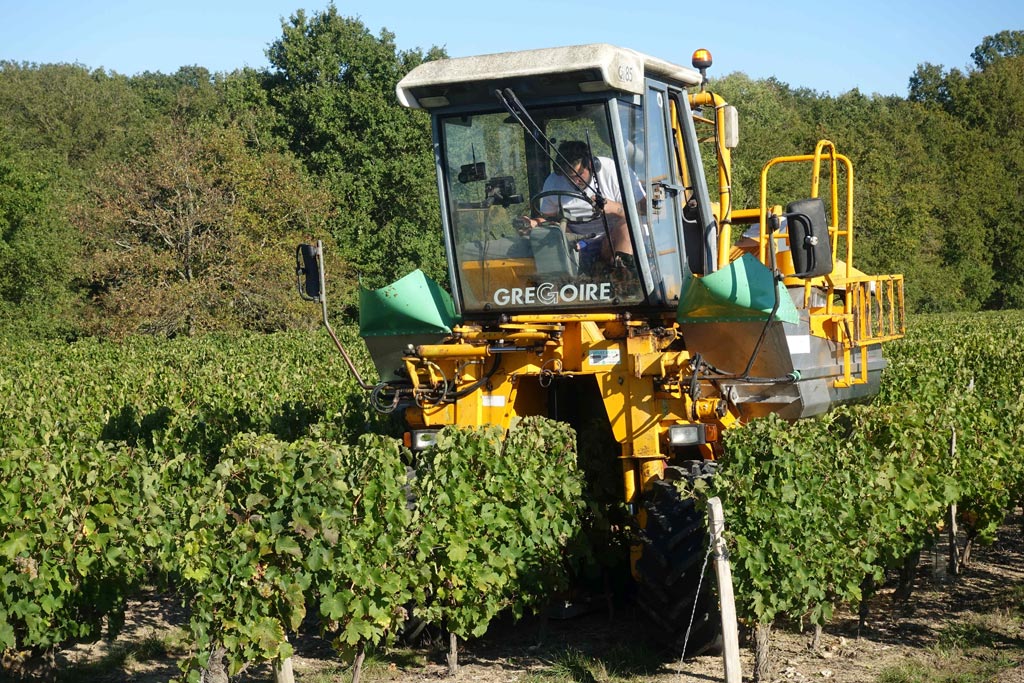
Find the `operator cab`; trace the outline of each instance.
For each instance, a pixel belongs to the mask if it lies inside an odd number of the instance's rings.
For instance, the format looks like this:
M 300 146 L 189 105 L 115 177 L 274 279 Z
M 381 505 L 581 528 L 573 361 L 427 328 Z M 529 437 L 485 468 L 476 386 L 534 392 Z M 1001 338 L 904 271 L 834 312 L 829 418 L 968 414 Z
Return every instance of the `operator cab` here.
M 397 85 L 401 103 L 431 110 L 446 244 L 455 306 L 466 319 L 505 313 L 605 310 L 643 307 L 675 310 L 686 276 L 714 271 L 717 235 L 685 88 L 700 84 L 700 73 L 622 48 L 599 44 L 428 62 L 416 68 Z

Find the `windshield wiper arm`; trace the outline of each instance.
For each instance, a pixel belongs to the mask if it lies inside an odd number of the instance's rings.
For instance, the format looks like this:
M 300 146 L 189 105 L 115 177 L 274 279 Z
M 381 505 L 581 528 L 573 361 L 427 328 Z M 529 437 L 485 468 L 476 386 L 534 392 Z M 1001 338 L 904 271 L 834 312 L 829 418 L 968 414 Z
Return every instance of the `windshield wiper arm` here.
M 578 181 L 577 186 L 584 189 L 588 184 L 583 178 L 579 171 L 572 167 L 567 158 L 559 152 L 552 141 L 543 131 L 535 121 L 511 88 L 495 89 L 495 94 L 504 107 L 516 121 L 530 136 L 557 169 L 567 178 L 573 177 Z M 593 181 L 596 192 L 595 200 L 599 208 L 603 208 L 605 200 L 595 174 L 592 169 Z M 588 134 L 587 139 L 588 153 L 593 157 Z

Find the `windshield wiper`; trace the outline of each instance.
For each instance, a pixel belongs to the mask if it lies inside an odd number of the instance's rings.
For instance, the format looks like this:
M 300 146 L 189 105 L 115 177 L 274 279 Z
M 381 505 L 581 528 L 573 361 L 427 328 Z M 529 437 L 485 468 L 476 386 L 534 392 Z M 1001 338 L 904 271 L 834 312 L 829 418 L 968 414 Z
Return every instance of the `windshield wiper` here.
M 536 122 L 511 88 L 495 89 L 496 96 L 510 114 L 527 133 L 557 169 L 567 178 L 576 178 L 573 182 L 582 192 L 590 186 L 564 155 L 559 152 L 557 148 Z M 614 256 L 614 244 L 607 215 L 604 210 L 606 200 L 601 188 L 594 162 L 594 156 L 590 140 L 589 131 L 585 131 L 587 150 L 590 160 L 591 178 L 593 183 L 594 197 L 593 203 L 601 218 L 605 239 Z
M 567 158 L 559 152 L 553 141 L 547 136 L 535 121 L 511 88 L 495 89 L 496 96 L 510 114 L 516 121 L 528 134 L 563 176 L 576 179 L 576 185 L 582 189 L 588 186 L 579 171 L 572 167 Z M 592 176 L 595 192 L 595 203 L 598 209 L 603 209 L 606 201 L 597 178 L 596 169 L 592 169 Z M 588 133 L 586 142 L 589 156 L 593 159 L 593 153 Z

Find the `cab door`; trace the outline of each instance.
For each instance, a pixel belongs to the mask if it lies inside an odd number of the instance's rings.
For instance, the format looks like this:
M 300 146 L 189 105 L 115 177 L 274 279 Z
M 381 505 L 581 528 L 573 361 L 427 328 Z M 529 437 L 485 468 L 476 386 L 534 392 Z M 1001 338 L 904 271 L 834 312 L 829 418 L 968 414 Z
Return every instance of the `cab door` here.
M 668 303 L 678 301 L 682 284 L 682 269 L 685 265 L 685 258 L 680 244 L 681 222 L 679 199 L 683 191 L 672 133 L 670 114 L 671 110 L 666 85 L 648 79 L 645 107 L 646 141 L 647 214 L 646 221 L 652 245 L 651 251 L 652 271 L 660 275 L 660 296 L 655 296 Z

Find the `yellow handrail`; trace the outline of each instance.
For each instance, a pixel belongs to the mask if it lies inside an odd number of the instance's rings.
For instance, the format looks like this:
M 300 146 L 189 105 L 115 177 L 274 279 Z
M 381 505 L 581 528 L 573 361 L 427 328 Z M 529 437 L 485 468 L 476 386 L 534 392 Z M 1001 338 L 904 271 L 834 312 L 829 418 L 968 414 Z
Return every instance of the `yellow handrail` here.
M 785 156 L 775 158 L 767 162 L 762 169 L 760 180 L 760 232 L 759 259 L 771 268 L 772 264 L 767 263 L 768 182 L 768 172 L 774 167 L 781 164 L 813 162 L 811 189 L 811 198 L 818 198 L 820 193 L 820 173 L 823 149 L 828 146 L 831 175 L 830 180 L 831 220 L 828 229 L 831 237 L 833 262 L 838 258 L 838 237 L 846 237 L 845 261 L 846 271 L 843 275 L 849 278 L 853 265 L 853 189 L 854 175 L 852 163 L 849 158 L 836 152 L 834 142 L 822 140 L 817 143 L 814 154 Z M 839 222 L 838 164 L 841 162 L 846 169 L 846 204 L 845 229 L 840 229 Z
M 714 139 L 716 151 L 719 197 L 719 210 L 718 223 L 719 229 L 718 262 L 721 266 L 728 262 L 732 241 L 731 225 L 732 221 L 731 166 L 731 150 L 725 146 L 721 134 L 725 127 L 725 108 L 727 103 L 720 95 L 707 91 L 688 94 L 691 108 L 699 106 L 713 106 L 715 110 Z M 678 149 L 683 150 L 683 142 L 681 132 L 677 126 L 677 119 L 673 111 L 673 124 Z M 685 169 L 682 177 L 687 178 Z M 681 159 L 679 163 L 683 164 L 685 160 Z
M 851 160 L 836 151 L 834 142 L 822 140 L 817 143 L 813 154 L 776 157 L 763 166 L 760 179 L 759 234 L 758 256 L 762 263 L 773 268 L 777 265 L 769 263 L 767 224 L 769 215 L 768 192 L 768 174 L 771 169 L 782 164 L 812 163 L 811 198 L 819 198 L 823 165 L 827 159 L 830 173 L 829 182 L 830 218 L 828 227 L 831 243 L 833 263 L 843 265 L 823 277 L 803 280 L 805 306 L 811 319 L 812 331 L 834 341 L 842 354 L 842 375 L 836 379 L 836 386 L 847 387 L 868 381 L 867 347 L 902 337 L 905 333 L 904 281 L 902 275 L 865 275 L 854 268 L 854 229 L 853 225 L 854 173 Z M 845 171 L 845 215 L 841 217 L 839 185 L 840 163 Z M 822 288 L 824 295 L 823 306 L 811 307 L 812 286 Z M 860 371 L 854 376 L 853 367 L 854 348 L 859 350 Z M 839 238 L 845 238 L 844 260 L 839 261 Z M 836 308 L 837 299 L 841 301 L 841 308 Z

